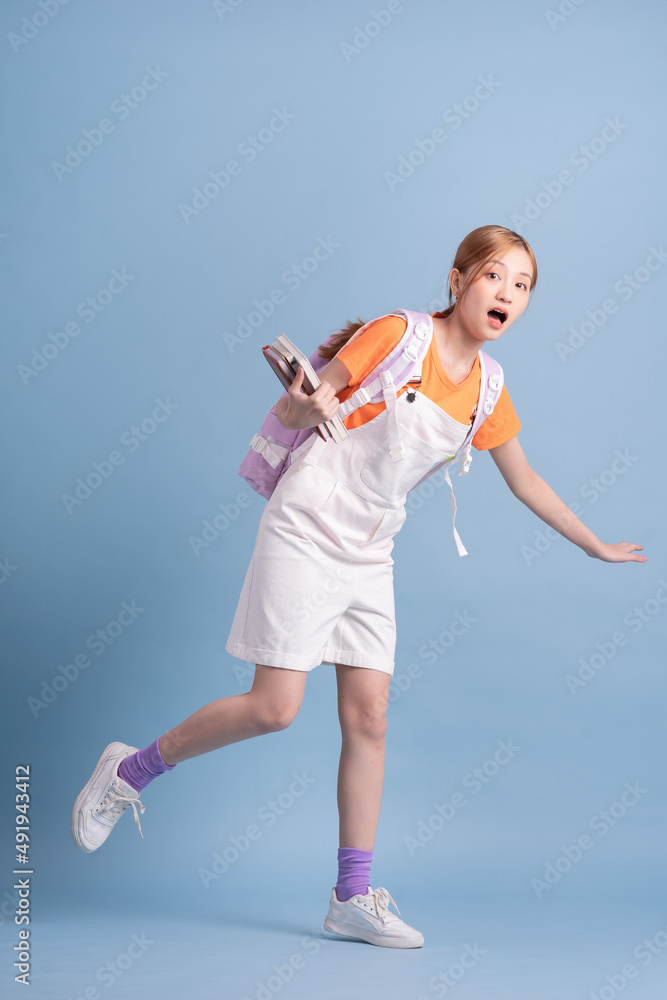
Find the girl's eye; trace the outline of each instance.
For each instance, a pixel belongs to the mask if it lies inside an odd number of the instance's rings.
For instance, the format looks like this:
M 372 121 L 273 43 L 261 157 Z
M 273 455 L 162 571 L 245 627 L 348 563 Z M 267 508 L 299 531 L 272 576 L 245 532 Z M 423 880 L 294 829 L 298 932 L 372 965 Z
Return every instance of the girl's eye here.
M 491 277 L 493 276 L 498 277 L 498 276 L 497 272 L 487 272 L 487 276 Z M 523 287 L 524 290 L 528 290 L 526 284 L 522 282 L 518 282 L 517 284 Z

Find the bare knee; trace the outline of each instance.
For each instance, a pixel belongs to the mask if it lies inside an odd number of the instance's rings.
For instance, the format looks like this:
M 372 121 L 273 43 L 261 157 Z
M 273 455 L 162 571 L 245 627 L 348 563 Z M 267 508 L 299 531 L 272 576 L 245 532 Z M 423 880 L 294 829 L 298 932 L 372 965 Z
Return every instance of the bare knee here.
M 296 702 L 289 700 L 279 703 L 275 702 L 267 703 L 261 699 L 257 699 L 256 710 L 256 719 L 261 732 L 267 733 L 284 730 L 293 722 L 301 706 L 301 702 Z
M 387 729 L 386 706 L 375 703 L 366 705 L 359 705 L 347 709 L 340 716 L 341 729 L 345 735 L 353 737 L 361 737 L 365 739 L 382 741 L 385 737 Z
M 298 714 L 303 698 L 307 673 L 300 671 L 257 664 L 252 688 L 249 694 L 259 732 L 272 732 L 286 729 Z

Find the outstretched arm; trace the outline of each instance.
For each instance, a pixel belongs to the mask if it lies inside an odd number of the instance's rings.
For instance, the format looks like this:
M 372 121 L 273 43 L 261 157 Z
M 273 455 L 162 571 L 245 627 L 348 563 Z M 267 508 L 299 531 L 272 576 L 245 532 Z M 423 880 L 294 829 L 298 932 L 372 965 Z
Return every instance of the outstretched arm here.
M 604 543 L 574 514 L 552 489 L 530 466 L 516 435 L 510 440 L 495 448 L 489 449 L 492 457 L 512 493 L 541 519 L 583 550 L 589 556 L 610 562 L 647 561 L 647 557 L 636 554 L 636 550 L 642 550 L 643 546 L 628 542 Z

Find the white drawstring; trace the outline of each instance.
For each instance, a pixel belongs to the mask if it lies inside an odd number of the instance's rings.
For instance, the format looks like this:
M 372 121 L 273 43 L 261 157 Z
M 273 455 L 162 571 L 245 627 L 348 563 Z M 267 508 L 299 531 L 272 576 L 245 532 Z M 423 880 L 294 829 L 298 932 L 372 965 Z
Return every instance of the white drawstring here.
M 445 467 L 444 477 L 450 489 L 450 502 L 452 513 L 452 519 L 453 533 L 459 556 L 464 556 L 468 554 L 463 544 L 455 525 L 455 517 L 457 508 L 456 501 L 449 473 L 449 467 L 448 463 Z

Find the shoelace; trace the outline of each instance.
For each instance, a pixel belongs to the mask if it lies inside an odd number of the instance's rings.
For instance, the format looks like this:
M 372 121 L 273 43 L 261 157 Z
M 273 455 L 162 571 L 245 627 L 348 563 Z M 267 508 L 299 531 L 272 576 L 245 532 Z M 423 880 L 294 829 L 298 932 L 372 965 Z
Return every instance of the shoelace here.
M 390 902 L 392 902 L 400 916 L 400 910 L 390 894 L 384 887 L 380 887 L 372 891 L 372 899 L 379 917 L 384 921 Z
M 131 805 L 133 810 L 135 822 L 143 839 L 143 837 L 137 809 L 137 806 L 142 814 L 145 810 L 145 806 L 138 797 L 131 797 L 120 791 L 115 784 L 112 784 L 107 795 L 107 801 L 100 806 L 100 813 L 104 813 L 108 815 L 113 819 L 117 819 L 121 812 Z

